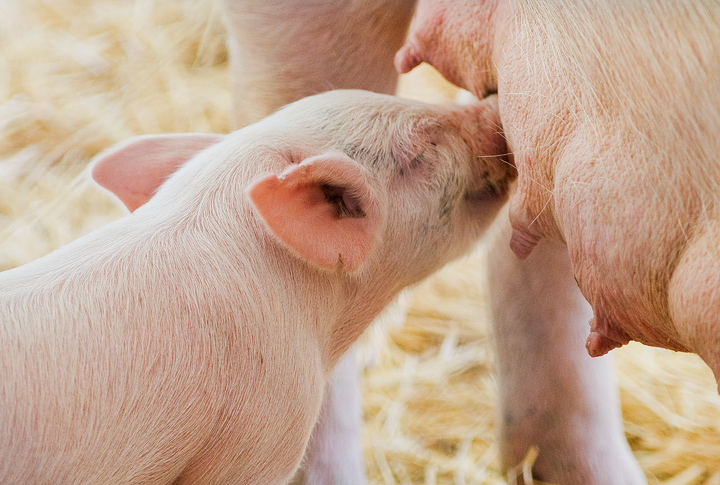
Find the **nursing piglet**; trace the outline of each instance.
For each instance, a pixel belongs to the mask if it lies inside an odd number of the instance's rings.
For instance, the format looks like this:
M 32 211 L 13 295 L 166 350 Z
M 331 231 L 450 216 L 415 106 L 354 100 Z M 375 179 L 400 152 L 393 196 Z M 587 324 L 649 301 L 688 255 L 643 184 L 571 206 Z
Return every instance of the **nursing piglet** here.
M 298 467 L 320 409 L 326 377 L 340 357 L 400 289 L 421 279 L 468 250 L 504 203 L 513 171 L 502 158 L 506 150 L 493 98 L 472 107 L 441 107 L 360 91 L 336 91 L 300 100 L 258 123 L 228 135 L 162 135 L 136 138 L 99 157 L 92 175 L 113 192 L 135 212 L 40 259 L 0 275 L 0 483 L 286 483 Z

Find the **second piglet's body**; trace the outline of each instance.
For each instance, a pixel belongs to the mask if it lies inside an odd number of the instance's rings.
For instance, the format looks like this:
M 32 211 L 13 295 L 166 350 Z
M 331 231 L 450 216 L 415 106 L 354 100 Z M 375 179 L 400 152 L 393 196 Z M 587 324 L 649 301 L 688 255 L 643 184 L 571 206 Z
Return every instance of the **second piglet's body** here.
M 510 170 L 502 159 L 504 140 L 497 132 L 497 112 L 493 99 L 471 108 L 443 108 L 362 92 L 332 92 L 298 102 L 255 125 L 226 136 L 184 135 L 138 138 L 100 157 L 93 175 L 136 212 L 34 262 L 0 275 L 0 447 L 0 481 L 4 483 L 286 483 L 297 468 L 318 414 L 327 372 L 395 293 L 468 250 L 504 202 Z

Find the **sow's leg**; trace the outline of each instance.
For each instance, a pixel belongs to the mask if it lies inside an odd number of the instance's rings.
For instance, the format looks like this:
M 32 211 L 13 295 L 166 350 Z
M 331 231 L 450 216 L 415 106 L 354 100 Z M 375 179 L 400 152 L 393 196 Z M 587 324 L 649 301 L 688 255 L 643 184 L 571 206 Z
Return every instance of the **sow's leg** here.
M 519 261 L 509 248 L 510 230 L 506 214 L 501 214 L 498 223 L 502 224 L 495 236 L 489 256 L 489 283 L 497 352 L 500 403 L 498 417 L 499 441 L 502 459 L 511 483 L 515 473 L 512 469 L 520 463 L 533 446 L 539 451 L 533 470 L 534 476 L 544 481 L 561 484 L 642 484 L 646 481 L 629 448 L 623 432 L 618 397 L 613 375 L 612 361 L 607 357 L 590 359 L 585 348 L 588 322 L 593 313 L 573 280 L 567 250 L 563 244 L 547 240 L 543 241 L 526 261 Z
M 415 0 L 222 0 L 228 35 L 232 89 L 234 94 L 234 115 L 239 126 L 253 122 L 283 105 L 306 96 L 333 89 L 363 89 L 381 93 L 394 94 L 397 81 L 393 60 L 395 53 L 404 42 L 414 8 Z

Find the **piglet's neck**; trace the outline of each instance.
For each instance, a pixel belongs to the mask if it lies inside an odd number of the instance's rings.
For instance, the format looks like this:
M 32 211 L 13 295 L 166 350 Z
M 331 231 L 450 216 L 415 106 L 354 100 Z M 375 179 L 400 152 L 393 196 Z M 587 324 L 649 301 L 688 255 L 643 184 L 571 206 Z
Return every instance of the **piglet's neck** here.
M 326 358 L 325 362 L 328 369 L 333 367 L 342 356 L 359 338 L 397 294 L 400 288 L 388 288 L 386 282 L 373 281 L 361 277 L 346 279 L 344 286 L 344 292 L 345 296 L 340 303 L 340 310 L 334 320 L 330 324 L 325 338 L 327 343 L 325 352 Z

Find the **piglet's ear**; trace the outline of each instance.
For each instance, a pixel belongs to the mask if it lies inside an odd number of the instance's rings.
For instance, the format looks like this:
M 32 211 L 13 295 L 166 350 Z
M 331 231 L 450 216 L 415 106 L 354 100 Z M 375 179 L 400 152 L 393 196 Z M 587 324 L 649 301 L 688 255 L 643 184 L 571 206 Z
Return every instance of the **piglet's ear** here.
M 166 134 L 164 135 L 151 135 L 135 137 L 99 155 L 93 162 L 92 177 L 98 184 L 112 192 L 132 211 L 144 204 L 151 198 L 160 185 L 182 165 L 197 153 L 220 140 L 223 135 L 213 134 Z
M 313 263 L 325 268 L 334 269 L 341 263 L 344 269 L 351 272 L 357 270 L 365 260 L 374 242 L 380 221 L 378 201 L 370 187 L 364 171 L 357 163 L 342 153 L 332 152 L 306 159 L 300 164 L 291 166 L 279 175 L 269 174 L 258 179 L 246 190 L 251 202 L 259 215 L 272 233 L 295 253 Z

